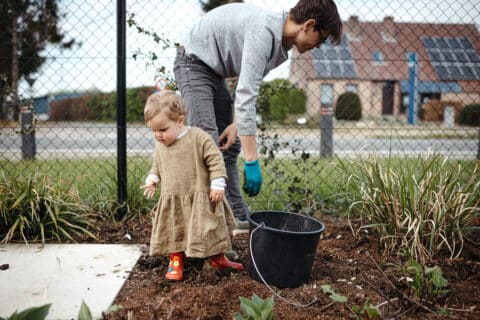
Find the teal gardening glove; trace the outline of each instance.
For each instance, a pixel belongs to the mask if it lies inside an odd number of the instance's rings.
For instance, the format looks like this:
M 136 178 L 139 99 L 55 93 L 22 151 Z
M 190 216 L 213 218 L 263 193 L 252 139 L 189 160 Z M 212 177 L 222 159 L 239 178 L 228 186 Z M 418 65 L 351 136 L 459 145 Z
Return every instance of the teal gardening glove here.
M 262 182 L 262 176 L 260 167 L 258 159 L 250 162 L 246 161 L 244 163 L 244 182 L 243 189 L 249 197 L 255 196 L 259 193 L 261 188 Z

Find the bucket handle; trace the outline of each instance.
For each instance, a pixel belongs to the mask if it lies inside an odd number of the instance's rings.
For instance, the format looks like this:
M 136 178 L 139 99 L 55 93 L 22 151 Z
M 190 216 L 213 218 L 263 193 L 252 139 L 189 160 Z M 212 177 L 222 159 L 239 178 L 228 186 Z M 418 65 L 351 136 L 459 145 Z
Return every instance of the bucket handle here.
M 251 260 L 256 271 L 262 281 L 265 285 L 275 296 L 279 298 L 283 301 L 291 305 L 293 305 L 299 307 L 308 307 L 312 305 L 318 301 L 317 297 L 315 296 L 314 295 L 314 299 L 310 302 L 306 304 L 302 304 L 297 302 L 293 302 L 283 297 L 279 294 L 270 286 L 268 284 L 263 277 L 260 272 L 256 264 L 253 253 L 253 248 L 252 244 L 253 234 L 260 228 L 264 229 L 265 225 L 262 221 L 256 228 L 254 228 L 250 234 L 249 241 L 250 254 Z

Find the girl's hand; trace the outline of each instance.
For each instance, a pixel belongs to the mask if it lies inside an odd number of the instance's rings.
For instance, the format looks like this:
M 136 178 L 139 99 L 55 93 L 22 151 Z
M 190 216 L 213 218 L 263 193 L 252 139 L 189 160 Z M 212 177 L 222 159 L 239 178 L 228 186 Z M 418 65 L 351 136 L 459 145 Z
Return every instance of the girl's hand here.
M 143 195 L 149 199 L 150 199 L 154 196 L 156 189 L 156 183 L 152 181 L 153 182 L 148 183 L 139 187 L 142 189 L 144 189 Z
M 224 196 L 224 192 L 223 190 L 211 189 L 210 190 L 209 198 L 213 203 L 217 203 L 223 201 Z

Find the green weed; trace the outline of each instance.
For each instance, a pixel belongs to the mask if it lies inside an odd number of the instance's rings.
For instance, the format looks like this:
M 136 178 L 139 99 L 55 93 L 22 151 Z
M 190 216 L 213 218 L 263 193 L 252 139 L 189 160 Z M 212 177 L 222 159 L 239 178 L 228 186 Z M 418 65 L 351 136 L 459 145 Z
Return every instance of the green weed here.
M 46 175 L 35 174 L 26 176 L 10 177 L 0 174 L 0 238 L 2 242 L 7 243 L 13 240 L 23 239 L 26 243 L 40 241 L 44 244 L 46 240 L 54 239 L 61 241 L 65 239 L 74 240 L 75 237 L 86 237 L 96 238 L 93 233 L 95 220 L 90 208 L 82 203 L 78 192 L 72 185 L 72 181 L 64 180 L 54 181 Z

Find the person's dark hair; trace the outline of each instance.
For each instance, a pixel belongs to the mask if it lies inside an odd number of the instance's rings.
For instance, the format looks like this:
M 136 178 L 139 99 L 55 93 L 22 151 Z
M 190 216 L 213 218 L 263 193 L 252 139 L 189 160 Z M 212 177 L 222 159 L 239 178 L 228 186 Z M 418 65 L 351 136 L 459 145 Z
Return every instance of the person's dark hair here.
M 289 13 L 291 17 L 296 23 L 301 24 L 310 19 L 315 19 L 314 29 L 317 31 L 324 30 L 329 31 L 331 43 L 335 45 L 341 43 L 342 26 L 342 22 L 338 13 L 336 5 L 333 0 L 299 0 L 295 7 L 291 9 Z

